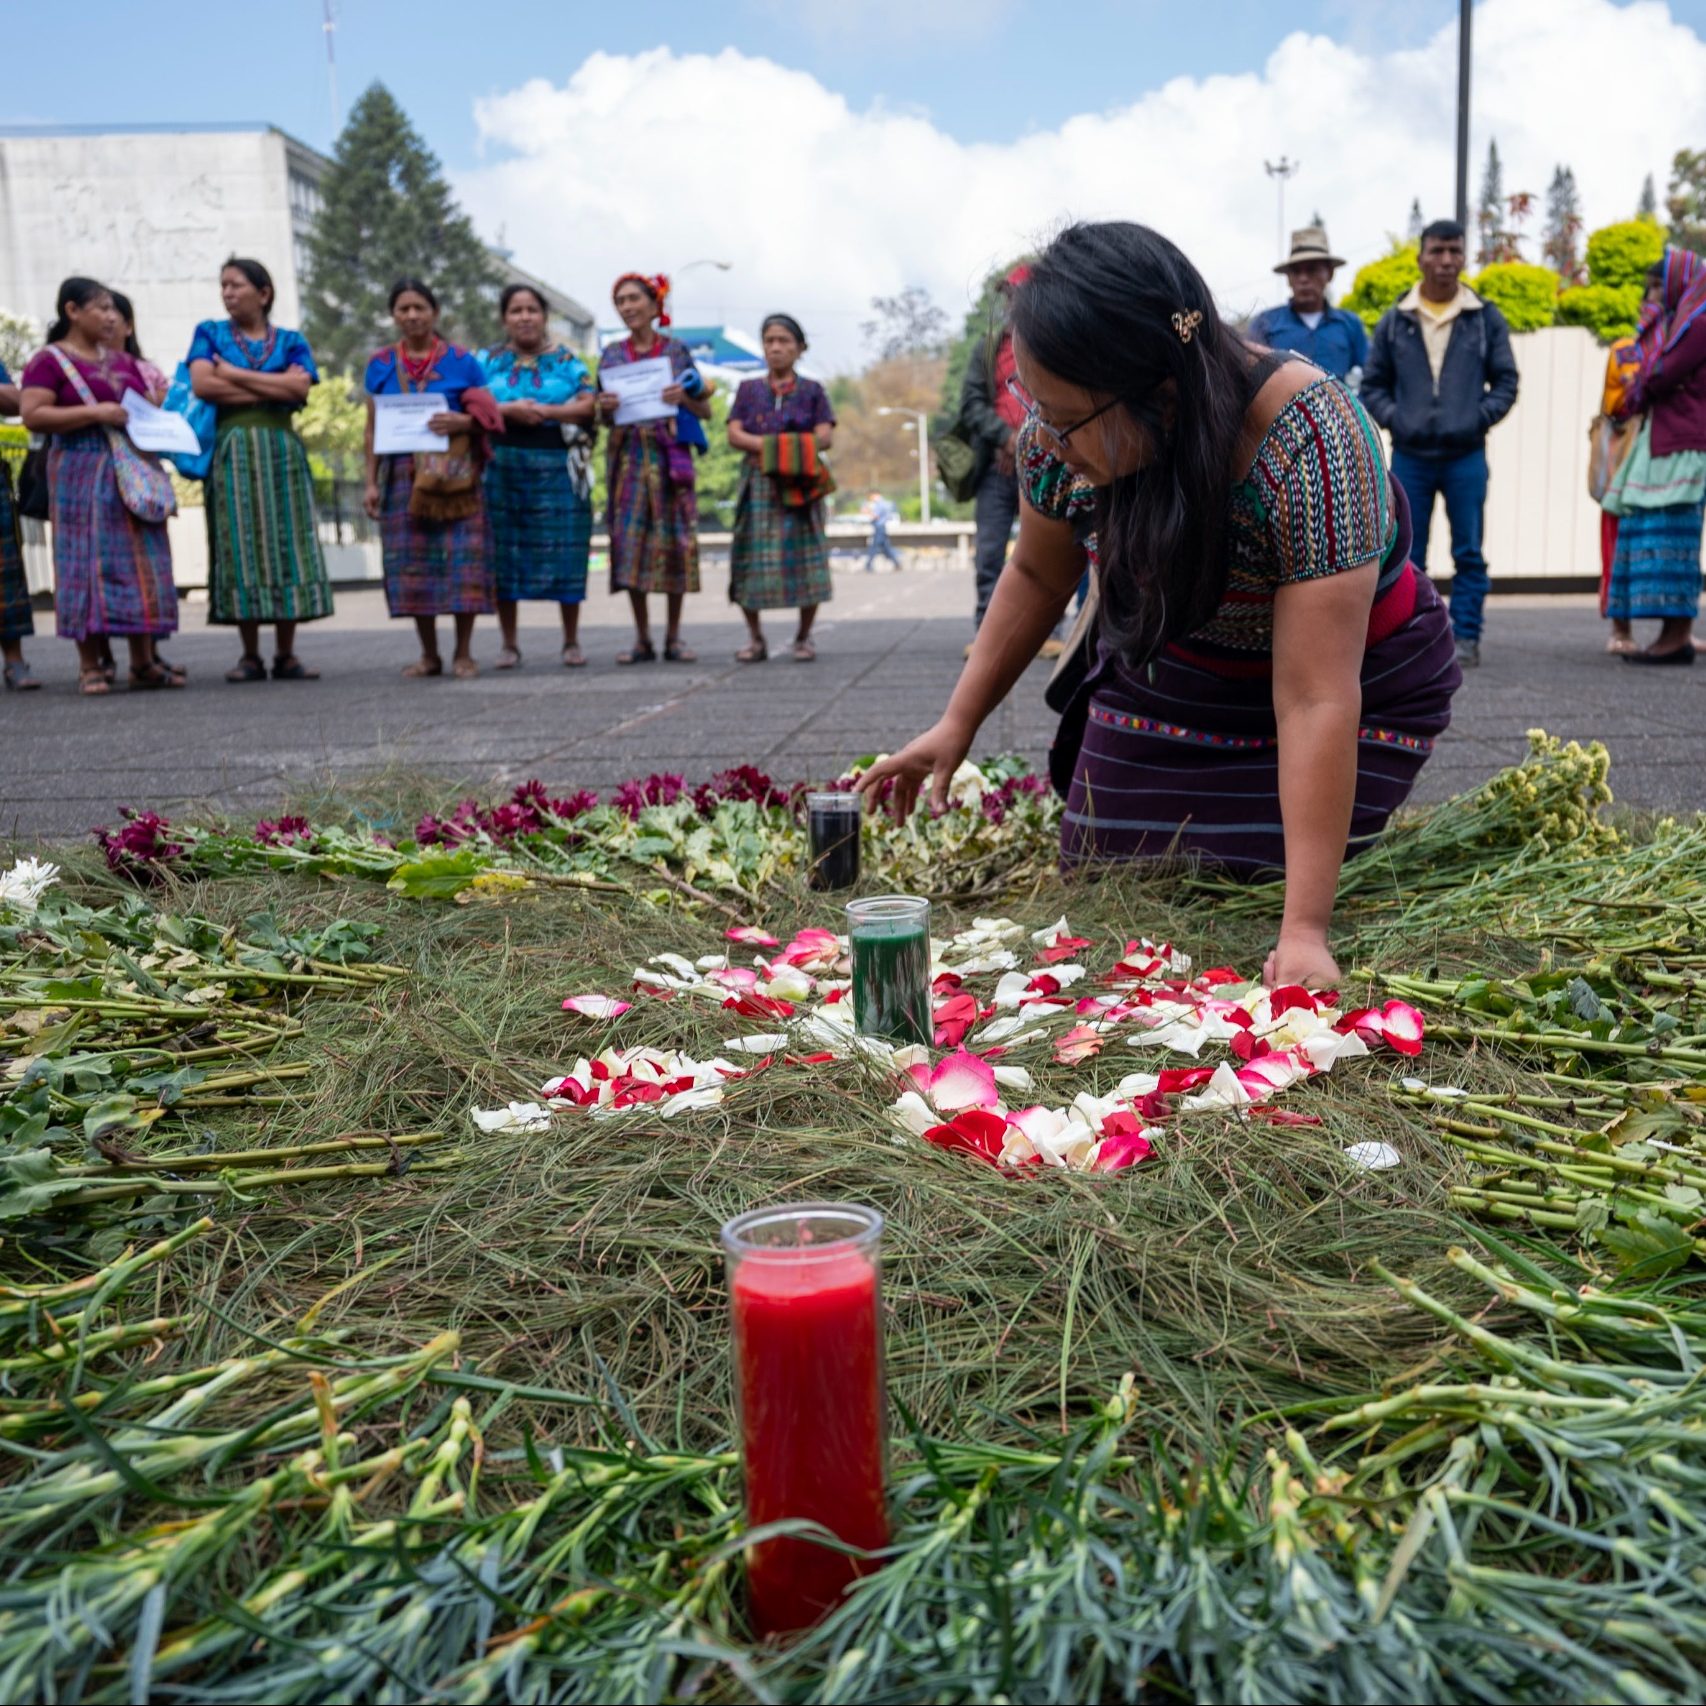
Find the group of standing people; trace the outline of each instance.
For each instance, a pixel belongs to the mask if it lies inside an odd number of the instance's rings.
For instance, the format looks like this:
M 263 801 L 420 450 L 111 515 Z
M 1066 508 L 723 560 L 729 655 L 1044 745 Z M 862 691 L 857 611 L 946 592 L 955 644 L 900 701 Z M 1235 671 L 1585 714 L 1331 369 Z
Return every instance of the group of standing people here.
M 1694 632 L 1700 597 L 1703 518 L 1706 514 L 1706 261 L 1692 251 L 1670 246 L 1649 273 L 1640 327 L 1636 337 L 1621 340 L 1609 351 L 1602 408 L 1603 437 L 1591 479 L 1603 510 L 1601 609 L 1613 626 L 1607 649 L 1636 665 L 1692 666 L 1696 651 Z M 1634 621 L 1657 618 L 1660 633 L 1644 648 L 1634 636 Z
M 700 590 L 694 457 L 705 450 L 714 386 L 668 329 L 666 277 L 631 273 L 617 280 L 612 299 L 627 333 L 602 352 L 598 373 L 550 336 L 547 304 L 531 285 L 510 284 L 500 296 L 503 341 L 472 352 L 441 336 L 439 302 L 425 281 L 400 279 L 388 299 L 397 337 L 367 363 L 366 510 L 379 522 L 388 610 L 415 625 L 421 655 L 402 672 L 411 679 L 444 675 L 437 618 L 452 620 L 451 676 L 477 676 L 471 637 L 480 614 L 498 615 L 501 671 L 522 667 L 517 606 L 530 599 L 559 605 L 564 667 L 585 667 L 578 631 L 592 535 L 592 454 L 604 434 L 612 590 L 629 595 L 635 637 L 618 664 L 697 661 L 681 632 L 685 597 Z M 0 367 L 0 414 L 17 413 L 45 442 L 46 518 L 53 522 L 57 631 L 79 645 L 81 693 L 102 696 L 114 686 L 113 639 L 128 642 L 132 689 L 182 689 L 187 674 L 160 655 L 157 644 L 179 626 L 161 467 L 126 439 L 125 393 L 165 402 L 167 376 L 142 359 L 128 302 L 97 280 L 72 277 L 61 286 L 47 343 L 14 383 Z M 306 338 L 272 322 L 273 282 L 259 261 L 233 257 L 219 273 L 224 317 L 198 324 L 184 362 L 193 396 L 215 411 L 204 477 L 210 560 L 208 621 L 237 628 L 243 648 L 226 681 L 310 680 L 319 673 L 296 654 L 297 628 L 333 613 L 333 598 L 318 537 L 309 457 L 292 423 L 320 376 Z M 832 594 L 824 510 L 835 416 L 823 386 L 796 371 L 808 342 L 799 321 L 780 313 L 763 322 L 765 375 L 742 383 L 729 410 L 728 442 L 744 455 L 729 588 L 750 630 L 740 663 L 767 659 L 762 611 L 795 608 L 794 660 L 814 660 L 813 619 Z M 0 483 L 0 643 L 8 689 L 37 688 L 21 647 L 33 628 L 9 480 Z M 425 391 L 443 400 L 429 427 L 445 441 L 441 453 L 377 454 L 371 398 Z M 653 358 L 669 362 L 665 419 L 619 421 L 621 397 L 600 385 L 603 374 Z M 661 647 L 651 630 L 651 595 L 665 600 Z M 270 669 L 260 635 L 269 624 L 276 632 Z M 157 501 L 136 501 L 143 484 Z
M 176 506 L 164 471 L 126 438 L 128 393 L 159 406 L 167 397 L 167 377 L 142 356 L 129 301 L 97 280 L 73 276 L 60 286 L 46 346 L 25 365 L 15 395 L 0 387 L 0 411 L 20 413 L 26 428 L 45 439 L 46 518 L 52 521 L 57 630 L 79 647 L 79 691 L 90 698 L 108 695 L 117 679 L 112 641 L 123 638 L 129 651 L 128 686 L 133 690 L 182 690 L 188 675 L 161 655 L 158 643 L 178 628 L 178 605 L 166 519 Z M 260 262 L 233 257 L 219 274 L 225 318 L 198 324 L 185 360 L 195 396 L 216 410 L 204 488 L 210 552 L 209 622 L 238 627 L 245 651 L 227 680 L 267 679 L 258 651 L 261 624 L 276 625 L 275 679 L 305 679 L 313 674 L 293 654 L 296 625 L 331 613 L 331 594 L 315 528 L 310 464 L 290 421 L 318 377 L 311 352 L 300 334 L 271 325 L 272 280 Z M 34 687 L 16 642 L 30 629 L 9 495 L 0 545 L 8 687 Z
M 583 667 L 577 612 L 585 597 L 592 520 L 590 458 L 597 434 L 604 433 L 611 589 L 629 595 L 634 639 L 615 659 L 619 666 L 698 661 L 681 630 L 685 599 L 700 589 L 695 454 L 704 452 L 714 384 L 698 371 L 686 346 L 668 333 L 668 278 L 631 272 L 616 280 L 611 300 L 627 331 L 600 354 L 599 375 L 548 337 L 546 304 L 529 285 L 511 284 L 500 297 L 505 340 L 473 354 L 447 342 L 438 332 L 438 302 L 428 284 L 399 280 L 389 299 L 399 338 L 370 361 L 365 381 L 369 397 L 429 391 L 444 399 L 430 426 L 447 441 L 443 454 L 383 455 L 375 450 L 371 403 L 367 450 L 367 508 L 380 523 L 389 609 L 416 622 L 422 655 L 403 672 L 412 678 L 442 675 L 435 618 L 449 614 L 454 622 L 453 676 L 478 674 L 470 647 L 476 616 L 496 610 L 504 640 L 496 668 L 519 668 L 517 605 L 525 599 L 554 600 L 562 613 L 564 666 Z M 797 321 L 779 313 L 763 323 L 766 376 L 744 382 L 731 403 L 728 442 L 746 455 L 734 533 L 730 591 L 746 616 L 750 642 L 735 656 L 744 664 L 768 657 L 760 612 L 790 606 L 801 613 L 791 652 L 798 662 L 816 657 L 810 633 L 818 606 L 832 596 L 822 499 L 832 487 L 825 461 L 835 420 L 824 388 L 796 371 L 807 340 Z M 621 421 L 622 397 L 602 380 L 632 363 L 668 362 L 663 418 Z M 662 647 L 653 636 L 651 597 L 664 599 Z

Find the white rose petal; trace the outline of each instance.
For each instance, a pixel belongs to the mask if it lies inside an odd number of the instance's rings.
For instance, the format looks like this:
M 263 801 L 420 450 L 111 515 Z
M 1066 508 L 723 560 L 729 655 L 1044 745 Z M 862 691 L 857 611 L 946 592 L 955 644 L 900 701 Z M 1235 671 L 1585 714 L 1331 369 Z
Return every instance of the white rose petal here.
M 476 1109 L 471 1111 L 472 1121 L 479 1130 L 487 1134 L 507 1131 L 531 1132 L 547 1128 L 551 1123 L 551 1115 L 548 1109 L 536 1103 L 510 1102 L 505 1108 L 486 1110 Z
M 785 1033 L 764 1033 L 728 1039 L 721 1045 L 724 1049 L 738 1053 L 761 1054 L 773 1053 L 786 1047 L 789 1039 Z
M 1346 1146 L 1342 1152 L 1356 1167 L 1372 1170 L 1381 1170 L 1401 1165 L 1402 1157 L 1394 1147 L 1384 1142 L 1365 1141 Z

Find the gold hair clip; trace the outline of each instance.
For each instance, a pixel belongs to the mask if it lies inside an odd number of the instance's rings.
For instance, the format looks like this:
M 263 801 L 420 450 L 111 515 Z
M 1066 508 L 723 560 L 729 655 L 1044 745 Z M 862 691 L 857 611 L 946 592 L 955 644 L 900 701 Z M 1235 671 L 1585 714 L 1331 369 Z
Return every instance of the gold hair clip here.
M 1202 322 L 1203 316 L 1201 311 L 1193 310 L 1188 313 L 1176 312 L 1171 316 L 1171 322 L 1181 342 L 1188 345 L 1192 340 L 1195 332 Z

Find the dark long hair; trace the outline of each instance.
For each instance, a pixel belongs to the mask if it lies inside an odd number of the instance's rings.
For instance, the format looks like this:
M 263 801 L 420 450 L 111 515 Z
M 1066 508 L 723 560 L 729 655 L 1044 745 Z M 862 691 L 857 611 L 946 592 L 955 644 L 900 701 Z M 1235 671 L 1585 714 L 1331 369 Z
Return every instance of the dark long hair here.
M 519 294 L 526 294 L 533 297 L 547 321 L 547 330 L 550 310 L 539 289 L 531 284 L 520 281 L 514 281 L 504 286 L 499 295 L 499 314 L 502 319 L 511 303 Z
M 111 296 L 115 309 L 128 328 L 123 347 L 125 353 L 137 360 L 145 359 L 135 331 L 135 312 L 130 298 L 122 292 L 112 291 Z
M 64 309 L 67 303 L 83 308 L 87 306 L 101 294 L 112 295 L 104 284 L 87 277 L 75 276 L 63 280 L 55 296 L 55 316 L 47 331 L 46 338 L 48 343 L 59 343 L 69 334 L 70 324 Z
M 1054 239 L 1015 294 L 1010 323 L 1032 359 L 1058 378 L 1119 402 L 1147 431 L 1155 451 L 1150 464 L 1098 491 L 1096 509 L 1103 636 L 1129 663 L 1144 664 L 1166 643 L 1204 624 L 1217 608 L 1226 586 L 1225 543 L 1235 455 L 1249 401 L 1249 348 L 1220 318 L 1206 282 L 1181 251 L 1161 234 L 1133 222 L 1072 224 Z M 1161 389 L 1170 379 L 1177 391 L 1170 407 Z

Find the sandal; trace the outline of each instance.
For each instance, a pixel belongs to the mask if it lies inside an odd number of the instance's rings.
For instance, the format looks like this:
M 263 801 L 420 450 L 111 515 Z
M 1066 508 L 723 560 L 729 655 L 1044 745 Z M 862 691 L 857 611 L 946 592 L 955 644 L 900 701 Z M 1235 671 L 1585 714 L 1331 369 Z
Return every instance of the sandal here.
M 79 671 L 78 691 L 84 696 L 104 696 L 110 693 L 111 685 L 103 669 L 97 666 Z
M 185 686 L 185 680 L 159 661 L 152 661 L 140 671 L 133 670 L 129 673 L 128 684 L 131 691 L 182 690 Z
M 319 679 L 320 674 L 318 670 L 305 665 L 293 654 L 286 656 L 275 656 L 272 668 L 272 679 L 277 680 L 287 680 L 294 681 Z
M 801 663 L 815 662 L 817 655 L 815 646 L 809 638 L 797 638 L 792 645 L 792 654 L 794 661 Z
M 697 654 L 688 647 L 678 638 L 666 640 L 664 651 L 664 661 L 674 663 L 692 663 L 697 661 Z
M 767 642 L 761 639 L 751 642 L 735 654 L 735 662 L 743 664 L 755 664 L 767 661 L 768 655 Z
M 628 650 L 618 654 L 615 661 L 620 666 L 657 662 L 657 653 L 649 638 L 642 641 L 638 641 Z
M 404 668 L 401 673 L 405 679 L 421 679 L 439 677 L 443 675 L 443 660 L 437 656 L 430 657 L 423 655 L 420 659 Z
M 174 664 L 155 651 L 154 662 L 161 668 L 178 679 L 180 683 L 187 681 L 188 672 L 187 667 Z
M 578 643 L 570 642 L 562 646 L 561 659 L 564 668 L 584 668 L 586 664 L 586 659 Z
M 224 678 L 227 682 L 235 684 L 261 682 L 267 680 L 267 671 L 263 660 L 257 655 L 245 654 L 234 668 L 226 672 Z
M 4 664 L 3 675 L 5 691 L 32 691 L 40 689 L 41 683 L 31 675 L 26 661 L 20 658 L 16 661 L 8 661 Z
M 456 680 L 470 680 L 478 677 L 480 670 L 476 661 L 471 656 L 453 659 L 452 673 Z
M 495 669 L 501 671 L 512 671 L 523 667 L 523 658 L 520 649 L 514 646 L 505 646 L 500 651 L 494 665 Z

